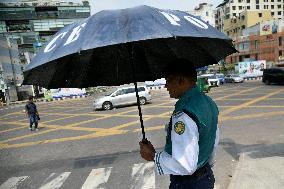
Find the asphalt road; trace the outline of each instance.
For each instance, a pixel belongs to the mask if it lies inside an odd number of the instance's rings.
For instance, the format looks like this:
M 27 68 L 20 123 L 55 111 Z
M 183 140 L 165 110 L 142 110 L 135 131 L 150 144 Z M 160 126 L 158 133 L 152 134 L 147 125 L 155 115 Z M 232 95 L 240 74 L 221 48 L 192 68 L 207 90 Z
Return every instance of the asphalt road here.
M 61 188 L 65 189 L 92 188 L 124 189 L 133 188 L 167 188 L 169 183 L 168 176 L 155 176 L 153 165 L 142 160 L 139 155 L 139 148 L 138 143 L 141 137 L 137 106 L 131 106 L 119 108 L 108 111 L 92 111 L 92 96 L 82 99 L 76 99 L 43 103 L 38 103 L 38 107 L 41 117 L 40 130 L 31 132 L 28 128 L 28 121 L 23 112 L 23 105 L 12 106 L 7 109 L 0 109 L 0 189 L 14 188 L 41 188 L 48 189 Z M 280 156 L 284 156 L 283 154 L 273 149 L 284 148 L 284 86 L 271 85 L 267 86 L 258 81 L 248 81 L 240 84 L 226 84 L 220 87 L 212 89 L 209 94 L 217 103 L 220 111 L 219 122 L 221 136 L 218 150 L 217 159 L 214 169 L 216 180 L 216 189 L 224 189 L 228 186 L 239 158 L 239 154 L 245 152 L 253 158 Z M 152 91 L 153 101 L 142 107 L 147 138 L 151 141 L 158 151 L 163 148 L 165 141 L 165 135 L 164 126 L 168 120 L 176 100 L 170 99 L 166 90 Z M 263 147 L 268 150 L 263 151 Z

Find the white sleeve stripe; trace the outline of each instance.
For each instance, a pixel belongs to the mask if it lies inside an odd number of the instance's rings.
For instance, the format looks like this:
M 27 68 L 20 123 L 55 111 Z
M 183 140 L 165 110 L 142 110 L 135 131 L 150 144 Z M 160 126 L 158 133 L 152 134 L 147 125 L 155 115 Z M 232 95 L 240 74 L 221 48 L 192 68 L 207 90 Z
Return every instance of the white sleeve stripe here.
M 159 154 L 158 152 L 155 157 L 155 161 L 158 171 L 159 175 L 161 175 L 159 165 L 158 153 Z
M 160 163 L 159 161 L 160 170 L 161 168 L 161 173 L 164 174 L 164 172 L 160 164 Z M 159 160 L 162 153 L 161 151 L 159 154 Z
M 158 157 L 158 153 L 156 153 L 155 158 L 155 164 L 156 164 L 159 175 L 160 175 L 160 172 L 159 168 L 158 164 L 159 166 Z
M 160 175 L 163 174 L 163 171 L 160 164 L 159 159 L 160 161 L 160 156 L 162 152 L 159 152 L 157 155 L 157 167 Z

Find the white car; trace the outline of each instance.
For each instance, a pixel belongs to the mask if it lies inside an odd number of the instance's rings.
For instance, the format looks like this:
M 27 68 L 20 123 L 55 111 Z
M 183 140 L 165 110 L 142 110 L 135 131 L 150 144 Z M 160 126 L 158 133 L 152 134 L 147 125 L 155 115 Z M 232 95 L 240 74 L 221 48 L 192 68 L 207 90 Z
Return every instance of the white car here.
M 212 74 L 204 74 L 197 77 L 202 78 L 207 78 L 209 88 L 210 87 L 214 87 L 214 86 L 218 87 L 220 86 L 220 82 L 218 77 L 216 75 Z
M 115 88 L 103 96 L 99 96 L 95 98 L 93 104 L 94 110 L 101 109 L 105 110 L 109 110 L 113 108 L 114 107 L 125 105 L 136 104 L 137 102 L 136 94 L 134 84 L 133 86 L 121 87 Z M 143 105 L 150 101 L 152 97 L 151 96 L 150 91 L 145 87 L 147 86 L 138 86 L 138 90 L 139 100 L 140 104 Z
M 228 83 L 243 83 L 244 82 L 244 78 L 239 76 L 240 75 L 234 74 L 230 75 L 225 76 L 225 82 Z

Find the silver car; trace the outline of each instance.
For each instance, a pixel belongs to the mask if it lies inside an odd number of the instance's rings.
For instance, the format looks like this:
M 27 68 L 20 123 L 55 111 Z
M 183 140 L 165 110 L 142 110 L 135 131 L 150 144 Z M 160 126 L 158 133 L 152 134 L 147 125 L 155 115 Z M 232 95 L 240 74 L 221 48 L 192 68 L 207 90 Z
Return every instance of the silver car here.
M 231 74 L 233 75 L 229 75 L 225 76 L 225 82 L 228 83 L 243 83 L 244 81 L 243 77 L 240 77 L 240 76 L 236 74 Z
M 126 87 L 121 87 L 115 88 L 108 93 L 103 96 L 100 96 L 96 97 L 93 103 L 94 110 L 101 109 L 105 110 L 109 110 L 113 108 L 114 107 L 125 105 L 136 104 L 137 100 L 134 86 L 130 86 Z M 140 104 L 143 105 L 150 101 L 151 101 L 151 96 L 150 91 L 145 87 L 147 86 L 138 86 L 138 92 Z

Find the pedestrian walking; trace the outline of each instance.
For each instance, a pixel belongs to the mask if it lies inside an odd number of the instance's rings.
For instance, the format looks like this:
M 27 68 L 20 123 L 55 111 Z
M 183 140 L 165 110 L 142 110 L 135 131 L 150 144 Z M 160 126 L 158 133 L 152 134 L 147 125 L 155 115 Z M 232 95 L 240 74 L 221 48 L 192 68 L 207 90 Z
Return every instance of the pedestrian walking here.
M 0 106 L 1 108 L 4 104 L 4 102 L 1 96 L 0 99 Z
M 214 162 L 215 151 L 218 143 L 219 134 L 218 127 L 218 107 L 212 99 L 199 90 L 196 84 L 197 76 L 196 71 L 192 63 L 184 59 L 177 59 L 165 69 L 166 77 L 166 87 L 169 92 L 171 98 L 179 99 L 177 100 L 174 111 L 166 128 L 167 133 L 165 146 L 164 150 L 160 152 L 156 152 L 150 141 L 140 141 L 140 153 L 142 158 L 148 161 L 154 161 L 157 174 L 162 175 L 166 174 L 170 175 L 170 189 L 214 189 L 215 179 L 211 168 Z
M 31 131 L 36 130 L 37 132 L 38 128 L 38 125 L 39 115 L 36 105 L 33 101 L 33 97 L 31 96 L 30 96 L 28 101 L 25 107 L 25 112 L 28 117 L 29 117 L 30 125 L 30 129 Z M 34 123 L 34 127 L 33 129 L 33 125 Z

